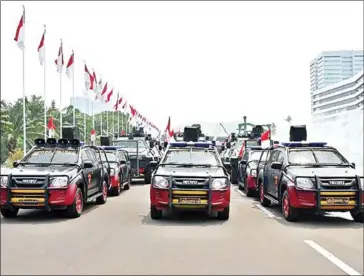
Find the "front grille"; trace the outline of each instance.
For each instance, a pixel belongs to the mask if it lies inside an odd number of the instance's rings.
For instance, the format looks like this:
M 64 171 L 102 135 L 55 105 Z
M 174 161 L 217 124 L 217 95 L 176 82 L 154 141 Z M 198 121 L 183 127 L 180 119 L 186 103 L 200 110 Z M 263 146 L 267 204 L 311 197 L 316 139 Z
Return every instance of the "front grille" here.
M 209 178 L 197 178 L 193 177 L 187 178 L 188 177 L 185 177 L 181 178 L 173 178 L 172 188 L 185 189 L 209 189 Z M 190 180 L 191 181 L 196 181 L 196 184 L 191 184 Z M 189 181 L 188 183 L 184 183 L 184 181 Z
M 318 179 L 321 189 L 328 190 L 357 190 L 358 187 L 355 178 L 344 178 L 346 177 L 338 178 L 328 178 L 320 177 Z
M 40 188 L 46 186 L 46 177 L 21 177 L 13 176 L 11 179 L 11 187 L 22 188 Z

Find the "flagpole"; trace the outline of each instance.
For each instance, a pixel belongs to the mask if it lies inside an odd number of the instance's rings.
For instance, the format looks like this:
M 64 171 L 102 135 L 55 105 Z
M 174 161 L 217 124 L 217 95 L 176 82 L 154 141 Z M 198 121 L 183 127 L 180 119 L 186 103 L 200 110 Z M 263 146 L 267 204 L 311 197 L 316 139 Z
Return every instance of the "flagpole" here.
M 95 129 L 95 125 L 94 114 L 94 101 L 91 101 L 91 107 L 92 111 L 91 109 L 92 113 L 92 125 L 93 129 Z
M 46 98 L 46 57 L 45 59 L 46 53 L 46 46 L 44 42 L 44 58 L 43 62 L 44 70 L 44 138 L 46 141 L 47 137 L 47 115 Z M 44 25 L 44 41 L 45 39 L 46 29 L 46 25 Z
M 62 131 L 63 126 L 63 122 L 62 105 L 62 70 L 63 64 L 61 64 L 60 75 L 60 138 L 63 138 Z M 62 38 L 61 41 L 62 52 L 61 54 L 63 59 L 63 51 Z
M 84 139 L 83 139 L 86 144 L 86 111 L 85 109 L 84 116 L 84 136 L 83 134 Z
M 74 53 L 74 49 L 72 52 L 73 58 L 73 62 L 72 67 L 73 65 L 72 80 L 72 89 L 73 99 L 75 99 L 75 75 L 74 77 L 75 71 L 75 64 Z M 73 126 L 76 126 L 76 115 L 75 110 L 76 108 L 74 104 L 73 107 Z
M 118 109 L 117 113 L 118 115 L 117 119 L 118 119 L 117 124 L 118 128 L 117 126 L 118 131 L 118 135 L 120 135 L 120 112 Z
M 112 133 L 112 137 L 114 137 L 115 131 L 115 112 L 112 112 L 112 121 L 113 127 L 112 128 L 113 132 Z
M 101 132 L 100 130 L 100 135 L 103 135 L 103 111 L 99 114 L 101 115 L 100 122 L 100 128 Z
M 26 144 L 27 140 L 26 123 L 26 104 L 25 81 L 25 46 L 23 49 L 22 57 L 23 73 L 22 71 L 23 83 L 23 154 L 25 157 L 27 147 Z M 23 17 L 24 15 L 23 21 L 24 19 L 23 41 L 25 41 L 25 8 L 23 4 Z
M 122 107 L 121 116 L 121 131 L 123 131 L 124 130 L 123 125 L 123 120 L 124 122 L 123 118 L 124 114 L 123 109 Z M 125 131 L 126 133 L 126 130 Z
M 109 126 L 108 113 L 110 112 L 106 111 L 106 135 L 109 136 Z

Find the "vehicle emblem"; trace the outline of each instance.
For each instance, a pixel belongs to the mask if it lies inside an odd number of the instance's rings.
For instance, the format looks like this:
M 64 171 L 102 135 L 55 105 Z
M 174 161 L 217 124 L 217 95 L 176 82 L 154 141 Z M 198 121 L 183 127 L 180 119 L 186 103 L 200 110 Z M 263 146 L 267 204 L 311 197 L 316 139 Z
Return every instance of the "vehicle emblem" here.
M 198 184 L 198 181 L 196 180 L 185 180 L 184 179 L 183 184 L 189 185 L 193 185 Z
M 36 184 L 37 182 L 37 180 L 35 179 L 26 179 L 22 180 L 22 183 L 25 184 Z
M 329 184 L 332 185 L 345 185 L 345 181 L 329 181 Z

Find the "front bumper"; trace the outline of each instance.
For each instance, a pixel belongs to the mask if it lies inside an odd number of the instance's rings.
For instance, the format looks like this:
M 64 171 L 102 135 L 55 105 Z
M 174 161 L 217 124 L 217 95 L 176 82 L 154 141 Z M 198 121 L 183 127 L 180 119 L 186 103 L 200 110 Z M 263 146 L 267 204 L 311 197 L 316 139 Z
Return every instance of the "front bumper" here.
M 13 209 L 11 208 L 28 209 L 63 209 L 73 204 L 74 199 L 77 188 L 77 184 L 70 184 L 65 188 L 49 188 L 37 189 L 15 188 L 0 188 L 0 204 L 1 208 L 6 208 Z
M 110 189 L 118 187 L 120 180 L 118 175 L 113 175 L 115 176 L 110 176 L 110 180 L 111 184 L 109 187 L 109 189 Z
M 315 209 L 318 211 L 346 211 L 357 210 L 364 211 L 364 191 L 332 190 L 302 190 L 298 189 L 294 186 L 289 186 L 287 188 L 291 205 L 295 208 L 302 209 Z

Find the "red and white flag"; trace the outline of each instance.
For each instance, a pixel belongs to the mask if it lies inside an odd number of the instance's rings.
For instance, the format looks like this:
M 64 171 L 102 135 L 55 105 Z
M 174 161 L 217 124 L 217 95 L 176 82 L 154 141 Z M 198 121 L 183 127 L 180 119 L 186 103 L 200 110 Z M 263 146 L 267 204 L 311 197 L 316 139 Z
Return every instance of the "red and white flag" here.
M 95 71 L 93 69 L 93 73 L 92 77 L 93 75 L 94 85 L 94 90 L 98 89 L 97 88 L 97 83 L 98 85 L 97 80 L 97 79 Z
M 270 146 L 271 131 L 269 130 L 266 131 L 261 134 L 261 146 L 262 148 L 266 148 Z
M 72 78 L 70 77 L 74 76 L 74 51 L 72 51 L 72 53 L 68 61 L 66 68 L 66 74 L 68 78 Z
M 124 111 L 127 106 L 127 101 L 125 101 L 122 107 L 122 108 Z
M 40 65 L 43 65 L 45 58 L 45 38 L 46 30 L 44 27 L 44 30 L 40 43 L 38 47 L 38 53 Z
M 101 95 L 102 83 L 102 79 L 101 77 L 97 85 L 96 86 L 95 92 L 96 92 L 95 100 L 100 100 L 102 99 Z
M 53 138 L 53 137 L 55 133 L 56 126 L 55 126 L 53 117 L 50 117 L 48 123 L 47 128 L 48 126 L 48 134 L 49 138 Z
M 63 67 L 64 63 L 63 52 L 63 43 L 61 39 L 59 50 L 58 53 L 58 57 L 55 61 L 55 63 L 57 66 L 57 72 L 60 73 L 62 72 Z
M 17 27 L 16 32 L 14 39 L 17 43 L 17 45 L 20 49 L 24 50 L 25 46 L 24 44 L 25 30 L 25 9 L 23 5 L 23 13 Z
M 94 88 L 94 79 L 92 75 L 90 73 L 86 65 L 86 63 L 84 69 L 84 74 L 85 84 L 86 90 L 93 90 Z
M 91 129 L 90 133 L 91 137 L 91 141 L 94 142 L 96 141 L 96 131 L 93 129 Z
M 107 94 L 106 99 L 106 101 L 104 102 L 109 103 L 111 99 L 111 97 L 113 94 L 113 89 Z
M 174 136 L 174 132 L 171 128 L 171 120 L 170 115 L 169 117 L 165 131 L 166 135 L 166 141 L 168 141 Z
M 119 107 L 119 106 L 122 102 L 122 97 L 119 98 L 119 94 L 118 92 L 116 102 L 114 106 L 115 111 L 118 111 Z

